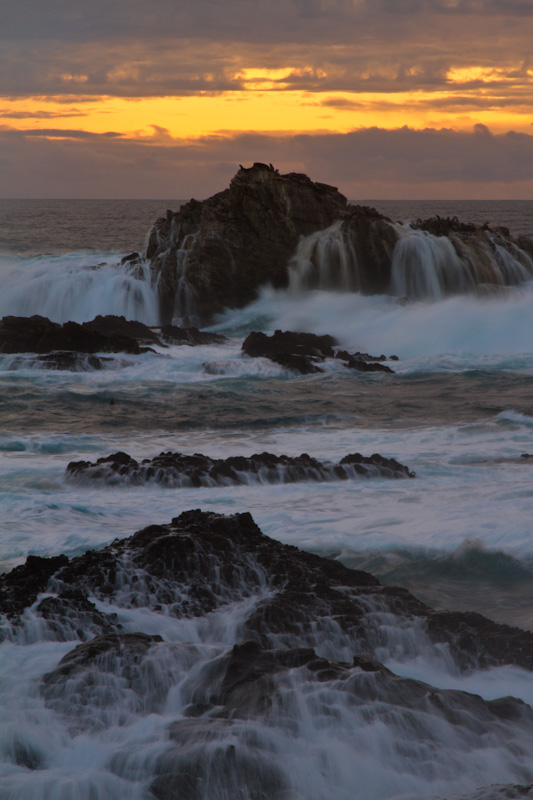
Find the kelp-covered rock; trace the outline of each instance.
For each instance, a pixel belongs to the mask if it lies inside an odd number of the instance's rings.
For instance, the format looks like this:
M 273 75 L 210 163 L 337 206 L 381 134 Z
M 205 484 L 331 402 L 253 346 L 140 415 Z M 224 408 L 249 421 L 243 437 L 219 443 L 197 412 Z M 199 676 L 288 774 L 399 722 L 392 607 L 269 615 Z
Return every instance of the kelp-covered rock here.
M 110 485 L 139 485 L 154 483 L 173 488 L 212 486 L 230 486 L 254 483 L 273 484 L 293 483 L 303 481 L 317 481 L 349 480 L 361 477 L 414 478 L 414 473 L 394 459 L 384 457 L 378 454 L 363 456 L 359 453 L 346 455 L 339 463 L 321 462 L 304 453 L 298 457 L 278 456 L 267 452 L 246 457 L 236 456 L 225 459 L 213 459 L 202 454 L 187 455 L 182 453 L 164 452 L 153 458 L 138 462 L 126 453 L 119 452 L 93 462 L 83 461 L 69 463 L 66 470 L 67 477 L 78 481 L 102 483 Z
M 339 344 L 332 336 L 309 333 L 276 330 L 273 335 L 269 336 L 261 332 L 254 331 L 249 334 L 242 346 L 243 353 L 251 357 L 260 357 L 267 358 L 284 367 L 300 374 L 310 374 L 324 372 L 320 364 L 328 358 L 337 358 L 344 362 L 347 367 L 360 371 L 371 372 L 394 372 L 391 368 L 381 363 L 385 359 L 384 355 L 375 358 L 365 353 L 350 354 L 346 351 L 334 348 Z

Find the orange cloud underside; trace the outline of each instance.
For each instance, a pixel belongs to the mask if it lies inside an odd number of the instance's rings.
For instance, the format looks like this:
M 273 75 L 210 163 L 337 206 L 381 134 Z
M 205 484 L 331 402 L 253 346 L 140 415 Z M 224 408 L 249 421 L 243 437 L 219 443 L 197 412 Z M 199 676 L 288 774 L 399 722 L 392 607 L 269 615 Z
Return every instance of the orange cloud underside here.
M 157 136 L 164 140 L 163 128 L 174 138 L 193 138 L 220 132 L 256 131 L 261 132 L 302 132 L 333 131 L 342 133 L 362 127 L 396 128 L 408 124 L 411 128 L 448 127 L 458 130 L 470 130 L 475 123 L 485 124 L 497 133 L 511 129 L 532 133 L 530 104 L 515 103 L 499 106 L 496 94 L 484 98 L 483 89 L 461 90 L 460 82 L 491 79 L 495 75 L 482 70 L 453 70 L 447 75 L 452 88 L 448 91 L 422 91 L 386 93 L 354 92 L 313 92 L 285 89 L 283 79 L 295 70 L 248 70 L 240 72 L 246 90 L 198 94 L 189 96 L 130 99 L 115 97 L 82 98 L 74 94 L 69 97 L 38 97 L 0 100 L 0 115 L 5 126 L 23 130 L 50 128 L 65 130 L 82 130 L 97 134 L 112 131 L 128 137 Z M 84 76 L 73 76 L 71 82 L 73 90 Z

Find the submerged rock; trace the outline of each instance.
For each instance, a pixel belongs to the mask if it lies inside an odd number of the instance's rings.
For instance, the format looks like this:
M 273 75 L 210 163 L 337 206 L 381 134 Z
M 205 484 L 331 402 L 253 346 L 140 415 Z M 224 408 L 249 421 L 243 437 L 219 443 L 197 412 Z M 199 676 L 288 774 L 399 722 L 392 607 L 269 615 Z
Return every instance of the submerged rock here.
M 373 357 L 367 354 L 359 353 L 353 354 L 340 350 L 333 350 L 339 344 L 332 336 L 307 333 L 276 330 L 271 336 L 255 331 L 249 334 L 242 346 L 243 353 L 251 357 L 260 357 L 267 358 L 286 368 L 302 374 L 310 374 L 324 372 L 320 365 L 326 358 L 336 358 L 342 360 L 347 367 L 362 371 L 372 372 L 377 371 L 393 373 L 391 368 L 378 362 L 385 360 L 385 356 Z
M 168 324 L 161 327 L 160 332 L 160 337 L 165 343 L 177 345 L 202 345 L 221 344 L 227 341 L 227 337 L 219 334 L 201 331 L 196 327 L 180 327 Z
M 108 367 L 125 366 L 130 366 L 131 362 L 114 358 L 98 356 L 93 354 L 68 351 L 54 351 L 43 354 L 29 354 L 19 355 L 9 360 L 7 364 L 2 365 L 4 369 L 39 368 L 63 371 L 81 372 L 99 371 Z
M 145 459 L 139 463 L 126 453 L 119 452 L 93 462 L 83 461 L 69 463 L 66 469 L 67 476 L 77 480 L 109 484 L 142 485 L 148 483 L 156 483 L 172 488 L 211 486 L 231 486 L 255 483 L 275 484 L 292 483 L 303 481 L 326 481 L 354 479 L 358 477 L 414 478 L 415 474 L 397 461 L 377 454 L 367 457 L 357 453 L 348 455 L 337 464 L 330 462 L 321 462 L 304 453 L 298 457 L 278 456 L 268 453 L 256 454 L 249 457 L 236 456 L 225 459 L 213 459 L 202 454 L 187 455 L 182 453 L 164 452 L 152 459 Z

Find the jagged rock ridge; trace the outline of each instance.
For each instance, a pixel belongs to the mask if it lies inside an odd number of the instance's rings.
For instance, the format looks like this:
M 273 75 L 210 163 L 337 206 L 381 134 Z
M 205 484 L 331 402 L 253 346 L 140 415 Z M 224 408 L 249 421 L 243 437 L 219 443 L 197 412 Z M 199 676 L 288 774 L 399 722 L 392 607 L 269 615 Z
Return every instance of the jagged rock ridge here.
M 143 459 L 140 463 L 125 453 L 119 452 L 93 462 L 83 461 L 69 463 L 66 470 L 67 477 L 78 481 L 102 483 L 110 485 L 139 485 L 154 483 L 174 488 L 210 486 L 232 486 L 253 483 L 283 484 L 304 481 L 325 481 L 353 479 L 359 477 L 415 478 L 414 473 L 394 459 L 375 454 L 366 458 L 358 453 L 346 455 L 338 464 L 318 461 L 305 453 L 298 457 L 278 456 L 266 452 L 248 457 L 236 456 L 225 459 L 213 459 L 202 454 L 187 455 L 182 453 L 164 452 L 151 459 Z

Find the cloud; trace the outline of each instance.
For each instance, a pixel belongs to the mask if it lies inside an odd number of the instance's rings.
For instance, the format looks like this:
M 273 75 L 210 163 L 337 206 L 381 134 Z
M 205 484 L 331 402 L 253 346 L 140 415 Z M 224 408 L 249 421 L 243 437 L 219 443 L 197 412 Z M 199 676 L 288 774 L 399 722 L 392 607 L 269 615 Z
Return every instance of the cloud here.
M 64 139 L 72 139 L 76 140 L 85 139 L 101 139 L 118 138 L 123 135 L 118 132 L 112 132 L 96 133 L 88 131 L 73 129 L 33 128 L 23 132 L 24 138 Z M 20 132 L 10 129 L 4 129 L 7 136 L 20 137 Z
M 531 51 L 529 26 L 520 23 L 533 16 L 532 4 L 515 0 L 222 0 L 93 0 L 89 3 L 76 0 L 19 0 L 0 9 L 0 94 L 11 96 L 71 93 L 122 96 L 178 96 L 194 93 L 239 90 L 244 84 L 238 76 L 244 68 L 292 68 L 284 83 L 290 88 L 314 91 L 390 91 L 447 88 L 450 67 L 508 68 L 507 80 L 531 90 L 531 77 L 526 73 Z M 480 84 L 470 81 L 471 89 Z
M 134 139 L 119 138 L 115 135 L 92 135 L 66 139 L 44 138 L 47 133 L 0 131 L 0 145 L 5 156 L 0 166 L 0 185 L 5 196 L 28 197 L 117 197 L 122 198 L 205 197 L 227 186 L 239 163 L 272 162 L 283 172 L 296 171 L 308 173 L 313 179 L 336 185 L 350 197 L 439 198 L 482 197 L 533 198 L 533 135 L 512 133 L 496 136 L 482 126 L 467 134 L 445 129 L 413 130 L 407 127 L 391 131 L 377 128 L 364 129 L 345 134 L 300 135 L 287 137 L 248 133 L 231 136 L 218 135 L 190 141 L 174 139 L 154 125 L 154 136 Z

